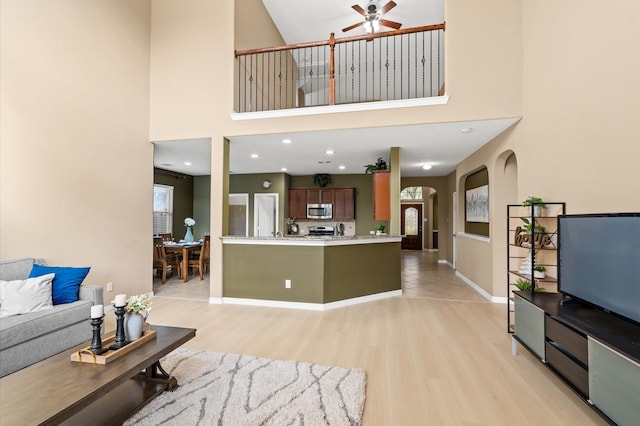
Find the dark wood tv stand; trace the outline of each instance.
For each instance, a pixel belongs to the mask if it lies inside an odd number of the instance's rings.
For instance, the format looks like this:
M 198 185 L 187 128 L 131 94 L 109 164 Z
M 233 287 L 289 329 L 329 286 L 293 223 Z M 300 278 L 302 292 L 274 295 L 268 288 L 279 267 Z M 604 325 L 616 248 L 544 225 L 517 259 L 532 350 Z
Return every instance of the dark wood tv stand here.
M 611 314 L 578 301 L 568 300 L 560 293 L 530 292 L 515 292 L 515 313 L 514 356 L 517 348 L 516 342 L 520 343 L 540 359 L 598 411 L 619 425 L 636 424 L 640 416 L 640 326 Z

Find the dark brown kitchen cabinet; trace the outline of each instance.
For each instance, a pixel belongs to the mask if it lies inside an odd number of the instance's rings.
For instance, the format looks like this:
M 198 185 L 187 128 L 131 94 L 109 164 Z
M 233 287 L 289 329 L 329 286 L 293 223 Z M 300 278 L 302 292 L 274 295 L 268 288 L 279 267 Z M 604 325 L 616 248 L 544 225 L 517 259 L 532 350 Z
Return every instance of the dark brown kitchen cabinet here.
M 355 219 L 355 188 L 298 188 L 289 190 L 289 217 L 297 219 L 306 219 L 306 210 L 307 204 L 333 204 L 333 218 L 342 220 L 349 219 Z
M 312 188 L 307 190 L 307 204 L 333 204 L 334 188 Z
M 355 188 L 334 188 L 333 203 L 333 215 L 335 219 L 355 219 Z
M 289 189 L 289 217 L 296 219 L 306 219 L 307 191 L 306 189 Z

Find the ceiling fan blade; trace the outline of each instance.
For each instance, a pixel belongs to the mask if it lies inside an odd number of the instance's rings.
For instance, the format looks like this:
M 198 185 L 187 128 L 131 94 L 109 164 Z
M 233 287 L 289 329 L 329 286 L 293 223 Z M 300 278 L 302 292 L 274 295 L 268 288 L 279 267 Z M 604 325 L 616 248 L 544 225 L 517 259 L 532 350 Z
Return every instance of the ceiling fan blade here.
M 383 19 L 380 19 L 379 23 L 384 26 L 387 27 L 395 29 L 401 29 L 399 28 L 403 25 L 400 23 Z
M 384 5 L 380 11 L 381 14 L 385 14 L 386 13 L 390 10 L 394 8 L 397 4 L 393 1 L 391 0 L 385 6 Z
M 356 4 L 357 5 L 353 5 L 352 8 L 353 9 L 358 13 L 361 15 L 366 17 L 367 15 L 367 14 L 364 9 L 360 6 Z
M 349 31 L 353 29 L 361 26 L 364 25 L 364 22 L 361 22 L 357 23 L 342 29 L 343 32 L 345 32 Z

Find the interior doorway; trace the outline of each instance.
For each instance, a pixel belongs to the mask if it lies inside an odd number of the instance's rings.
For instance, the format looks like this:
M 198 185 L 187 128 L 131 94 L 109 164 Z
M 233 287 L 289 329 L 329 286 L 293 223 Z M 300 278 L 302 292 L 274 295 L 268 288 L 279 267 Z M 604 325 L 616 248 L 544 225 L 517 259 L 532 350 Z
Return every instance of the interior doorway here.
M 278 231 L 278 211 L 279 193 L 261 193 L 259 194 L 254 194 L 254 236 L 275 236 Z
M 457 192 L 453 192 L 452 201 L 452 267 L 455 271 L 456 267 L 457 250 L 456 243 L 457 229 L 458 201 L 457 196 Z
M 249 195 L 250 194 L 243 193 L 239 194 L 229 194 L 229 235 L 234 236 L 249 236 L 249 217 L 248 213 Z
M 401 249 L 410 250 L 422 250 L 423 242 L 423 204 L 401 204 L 401 234 L 403 235 L 401 245 Z

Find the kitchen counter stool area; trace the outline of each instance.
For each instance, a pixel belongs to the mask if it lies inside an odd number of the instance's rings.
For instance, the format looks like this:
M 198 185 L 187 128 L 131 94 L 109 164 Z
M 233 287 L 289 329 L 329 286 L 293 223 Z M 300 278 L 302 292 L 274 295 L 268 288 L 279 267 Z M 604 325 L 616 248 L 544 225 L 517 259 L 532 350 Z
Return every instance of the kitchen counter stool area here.
M 401 273 L 400 250 L 401 237 L 387 236 L 379 237 L 363 236 L 359 237 L 286 237 L 282 238 L 266 237 L 223 237 L 224 276 L 223 298 L 225 303 L 271 306 L 317 310 L 324 310 L 377 299 L 401 295 Z

